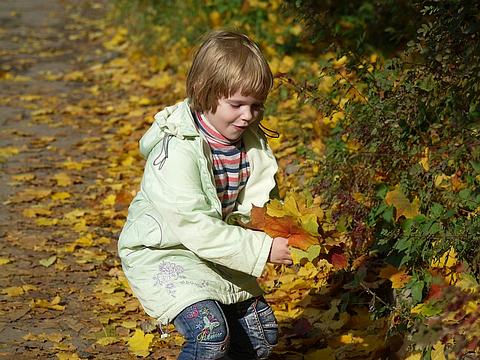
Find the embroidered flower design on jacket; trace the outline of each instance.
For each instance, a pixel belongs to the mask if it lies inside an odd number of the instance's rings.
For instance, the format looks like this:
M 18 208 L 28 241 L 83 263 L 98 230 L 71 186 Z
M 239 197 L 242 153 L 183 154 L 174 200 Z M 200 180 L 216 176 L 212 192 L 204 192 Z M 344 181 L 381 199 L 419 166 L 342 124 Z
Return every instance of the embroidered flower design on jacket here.
M 153 276 L 154 286 L 159 287 L 163 287 L 171 297 L 176 297 L 176 287 L 179 285 L 191 285 L 195 286 L 199 288 L 203 288 L 208 286 L 209 282 L 206 280 L 199 282 L 188 280 L 186 276 L 182 275 L 186 270 L 181 266 L 173 262 L 163 261 L 158 265 L 158 272 Z

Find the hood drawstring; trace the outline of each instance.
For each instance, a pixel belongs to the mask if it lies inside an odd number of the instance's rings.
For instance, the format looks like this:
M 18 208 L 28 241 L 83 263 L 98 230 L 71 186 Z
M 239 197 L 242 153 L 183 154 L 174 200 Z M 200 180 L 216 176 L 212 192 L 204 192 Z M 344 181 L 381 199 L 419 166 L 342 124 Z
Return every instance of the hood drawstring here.
M 168 147 L 169 143 L 173 136 L 173 135 L 168 134 L 163 137 L 162 142 L 160 154 L 154 159 L 153 164 L 155 166 L 159 165 L 158 166 L 159 171 L 163 166 L 168 157 Z
M 264 135 L 270 138 L 275 138 L 275 139 L 280 137 L 280 135 L 277 131 L 270 129 L 261 123 L 259 123 L 259 128 Z

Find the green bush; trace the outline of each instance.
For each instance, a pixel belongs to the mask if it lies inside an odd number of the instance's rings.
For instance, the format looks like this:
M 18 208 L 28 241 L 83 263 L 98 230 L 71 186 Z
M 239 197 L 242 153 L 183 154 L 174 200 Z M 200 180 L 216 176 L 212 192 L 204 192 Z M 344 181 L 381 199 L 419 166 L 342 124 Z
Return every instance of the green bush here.
M 163 0 L 112 0 L 114 10 L 112 16 L 117 22 L 126 25 L 133 40 L 147 52 L 152 53 L 159 50 L 159 46 L 166 47 L 184 38 L 189 45 L 197 45 L 202 35 L 211 30 L 219 27 L 240 30 L 250 35 L 264 46 L 275 46 L 270 50 L 281 53 L 290 53 L 303 44 L 299 41 L 301 29 L 293 23 L 293 18 L 285 12 L 280 0 L 259 1 L 194 0 L 179 1 Z
M 372 236 L 374 242 L 367 250 L 382 261 L 399 267 L 404 266 L 413 277 L 407 285 L 408 301 L 399 301 L 403 311 L 402 320 L 396 329 L 423 339 L 456 339 L 455 353 L 460 355 L 468 335 L 467 320 L 478 325 L 478 318 L 466 320 L 448 334 L 441 330 L 442 322 L 436 327 L 425 326 L 424 320 L 412 321 L 411 308 L 425 300 L 435 279 L 431 274 L 430 265 L 452 249 L 467 266 L 463 269 L 475 274 L 477 283 L 480 276 L 480 121 L 480 6 L 477 2 L 439 1 L 398 2 L 391 8 L 396 17 L 391 17 L 396 31 L 390 32 L 381 17 L 385 12 L 368 1 L 353 1 L 352 5 L 338 6 L 334 2 L 291 1 L 291 6 L 301 10 L 300 18 L 309 26 L 313 39 L 319 44 L 330 44 L 340 57 L 346 55 L 346 62 L 319 61 L 324 76 L 318 79 L 295 79 L 296 89 L 303 100 L 315 104 L 320 112 L 327 118 L 340 114 L 331 129 L 324 158 L 318 158 L 321 170 L 310 186 L 327 200 L 328 207 L 335 206 L 334 218 L 349 234 L 357 249 Z M 374 260 L 355 275 L 348 298 L 358 295 L 358 284 L 379 262 Z M 397 49 L 397 56 L 384 61 L 366 56 L 377 50 L 387 53 Z M 395 190 L 403 195 L 403 204 L 392 202 L 388 196 Z M 391 307 L 377 304 L 375 312 L 379 315 L 398 307 L 392 303 Z M 327 95 L 322 85 L 327 78 L 336 79 Z M 472 296 L 457 290 L 453 293 L 463 301 L 470 301 Z M 443 302 L 435 311 L 452 312 L 448 303 Z M 391 48 L 388 43 L 392 33 L 397 36 Z M 430 353 L 432 343 L 427 341 L 425 357 Z M 410 30 L 413 25 L 418 27 L 415 32 Z M 403 50 L 397 47 L 404 44 Z
M 461 2 L 449 1 L 426 5 L 420 12 L 427 17 L 435 15 L 437 21 L 420 27 L 417 38 L 412 40 L 402 56 L 377 65 L 373 69 L 365 63 L 350 64 L 349 72 L 356 75 L 348 80 L 341 75 L 331 98 L 346 97 L 354 91 L 362 94 L 361 101 L 348 101 L 344 109 L 345 116 L 332 131 L 323 167 L 328 170 L 318 181 L 318 191 L 327 192 L 339 202 L 355 202 L 346 195 L 360 191 L 375 199 L 375 205 L 370 210 L 368 218 L 352 219 L 351 228 L 361 221 L 376 229 L 377 246 L 385 251 L 397 265 L 421 266 L 452 246 L 478 271 L 479 261 L 476 249 L 480 244 L 479 222 L 480 190 L 479 166 L 480 162 L 479 134 L 480 74 L 480 50 L 478 38 L 478 20 L 473 14 L 478 14 L 478 5 L 464 6 Z M 393 221 L 392 208 L 385 205 L 385 192 L 378 189 L 392 188 L 399 183 L 409 198 L 419 197 L 421 217 L 398 222 Z M 333 101 L 329 107 L 323 102 L 320 108 L 325 112 L 336 111 Z M 359 151 L 352 151 L 348 145 L 354 143 Z M 329 70 L 338 74 L 339 70 Z
M 413 2 L 408 0 L 390 0 L 384 1 L 362 0 L 327 0 L 323 1 L 309 0 L 289 0 L 285 2 L 297 13 L 299 18 L 307 25 L 308 33 L 312 41 L 318 43 L 318 48 L 330 47 L 350 51 L 359 54 L 372 51 L 381 51 L 387 53 L 391 53 L 399 49 L 414 36 L 420 21 Z

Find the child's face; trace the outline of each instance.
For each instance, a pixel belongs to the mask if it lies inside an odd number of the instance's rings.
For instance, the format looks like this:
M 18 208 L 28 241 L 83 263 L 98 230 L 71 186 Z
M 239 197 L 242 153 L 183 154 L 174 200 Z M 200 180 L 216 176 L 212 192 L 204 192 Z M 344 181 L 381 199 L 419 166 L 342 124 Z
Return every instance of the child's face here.
M 238 140 L 251 123 L 255 121 L 263 108 L 263 101 L 249 96 L 242 96 L 240 90 L 233 95 L 227 98 L 223 98 L 218 101 L 218 105 L 215 113 L 209 112 L 205 114 L 208 120 L 215 128 L 218 132 L 231 141 Z

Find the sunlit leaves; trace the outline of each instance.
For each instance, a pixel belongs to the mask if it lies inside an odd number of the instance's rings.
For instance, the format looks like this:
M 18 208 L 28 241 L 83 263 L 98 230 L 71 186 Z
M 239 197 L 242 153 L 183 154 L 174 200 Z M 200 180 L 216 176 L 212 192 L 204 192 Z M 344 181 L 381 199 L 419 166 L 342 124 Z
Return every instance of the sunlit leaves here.
M 129 338 L 128 343 L 130 351 L 136 356 L 145 357 L 149 355 L 149 348 L 153 340 L 154 335 L 150 334 L 145 334 L 141 329 L 136 329 L 132 337 Z
M 60 296 L 57 295 L 50 301 L 43 299 L 32 299 L 29 305 L 33 308 L 43 308 L 53 310 L 62 311 L 65 309 L 65 305 L 62 305 Z
M 420 214 L 419 207 L 420 209 L 420 202 L 418 198 L 415 198 L 411 203 L 402 191 L 400 185 L 397 185 L 394 190 L 390 191 L 386 194 L 385 201 L 387 205 L 392 206 L 396 209 L 396 220 L 403 216 L 408 219 L 414 218 L 416 216 Z
M 261 230 L 273 237 L 283 237 L 289 239 L 289 245 L 295 247 L 305 250 L 313 245 L 318 244 L 318 239 L 311 235 L 299 226 L 292 217 L 275 218 L 268 215 L 265 208 L 253 207 L 251 214 L 251 219 L 249 223 L 244 226 L 246 226 L 256 230 Z
M 390 280 L 392 283 L 392 288 L 396 289 L 403 288 L 409 282 L 411 277 L 408 273 L 406 269 L 397 269 L 395 266 L 388 265 L 380 270 L 379 277 L 381 278 Z

